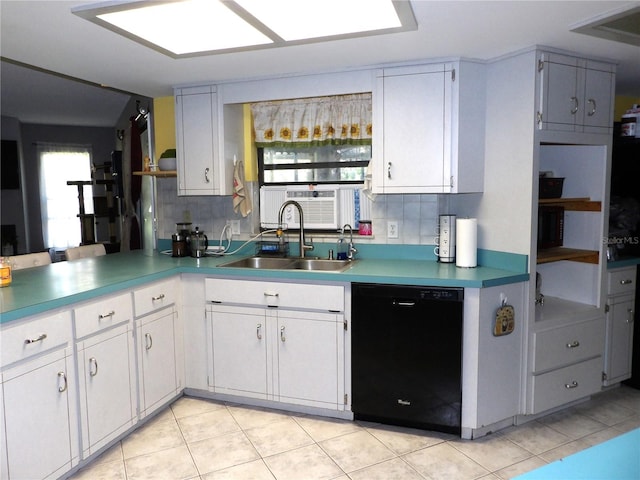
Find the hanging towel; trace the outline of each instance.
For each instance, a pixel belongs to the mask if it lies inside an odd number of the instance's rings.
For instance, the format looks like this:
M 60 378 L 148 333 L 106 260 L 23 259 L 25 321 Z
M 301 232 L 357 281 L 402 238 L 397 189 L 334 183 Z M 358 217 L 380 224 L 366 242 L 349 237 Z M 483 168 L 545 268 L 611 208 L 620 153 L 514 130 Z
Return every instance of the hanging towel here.
M 252 210 L 251 201 L 248 192 L 245 188 L 244 183 L 244 166 L 243 161 L 238 161 L 234 164 L 233 187 L 233 207 L 235 213 L 239 213 L 245 218 Z

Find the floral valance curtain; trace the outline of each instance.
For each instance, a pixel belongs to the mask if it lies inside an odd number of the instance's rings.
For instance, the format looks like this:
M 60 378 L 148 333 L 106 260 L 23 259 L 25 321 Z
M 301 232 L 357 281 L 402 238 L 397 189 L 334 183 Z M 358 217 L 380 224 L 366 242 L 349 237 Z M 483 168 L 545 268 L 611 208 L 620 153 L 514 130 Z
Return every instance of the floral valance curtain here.
M 257 147 L 276 146 L 287 146 L 306 147 L 333 144 L 346 144 L 359 145 L 371 144 L 372 132 L 372 106 L 370 93 L 321 97 L 257 103 L 251 104 L 256 142 Z

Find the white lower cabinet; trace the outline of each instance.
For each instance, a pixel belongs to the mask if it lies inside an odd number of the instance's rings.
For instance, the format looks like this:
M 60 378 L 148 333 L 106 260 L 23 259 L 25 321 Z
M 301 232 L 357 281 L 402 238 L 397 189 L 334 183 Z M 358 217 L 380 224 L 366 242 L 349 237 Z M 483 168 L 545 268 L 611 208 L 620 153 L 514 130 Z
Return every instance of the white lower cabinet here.
M 176 306 L 179 289 L 177 277 L 148 284 L 133 292 L 137 343 L 139 410 L 139 415 L 141 419 L 154 412 L 176 396 L 183 387 L 184 369 L 182 359 L 183 355 L 181 326 Z
M 345 410 L 345 343 L 344 286 L 310 285 L 214 279 L 206 279 L 208 341 L 210 345 L 208 382 L 211 389 L 215 392 L 337 410 Z M 254 301 L 258 305 L 238 305 L 237 292 L 250 292 L 245 301 Z M 264 298 L 268 302 L 286 304 L 287 308 L 274 305 L 264 305 Z M 323 303 L 330 306 L 323 311 L 316 305 Z M 305 298 L 314 297 L 311 309 Z M 299 295 L 290 295 L 292 289 Z
M 538 331 L 532 334 L 533 350 L 532 361 L 531 392 L 529 413 L 537 414 L 599 392 L 601 388 L 603 367 L 604 319 L 597 310 L 588 316 L 563 325 L 538 326 Z
M 178 381 L 176 355 L 176 341 L 175 326 L 176 313 L 172 307 L 150 315 L 141 320 L 137 328 L 138 346 L 138 371 L 140 402 L 140 417 L 142 418 L 153 412 L 178 394 Z
M 83 459 L 95 452 L 135 424 L 137 420 L 136 380 L 133 331 L 130 322 L 91 337 L 78 343 L 78 355 Z
M 3 467 L 2 476 L 11 480 L 56 478 L 72 467 L 78 461 L 77 429 L 74 391 L 68 388 L 73 384 L 73 369 L 72 348 L 66 348 L 22 364 L 3 373 L 2 378 L 3 399 L 5 412 L 6 445 L 4 435 L 2 441 L 6 448 L 7 462 Z
M 118 295 L 105 297 L 74 308 L 74 313 L 79 383 L 82 457 L 86 458 L 132 427 L 137 421 L 137 398 L 132 300 L 130 292 Z
M 608 285 L 606 311 L 606 336 L 603 384 L 606 386 L 618 383 L 631 377 L 631 373 L 633 346 L 633 335 L 635 311 L 636 266 L 625 268 L 615 269 L 608 272 Z
M 0 478 L 11 480 L 57 478 L 77 464 L 79 460 L 75 369 L 73 355 L 70 311 L 58 314 L 45 316 L 2 329 L 2 361 L 0 408 Z M 54 344 L 54 349 L 46 350 Z

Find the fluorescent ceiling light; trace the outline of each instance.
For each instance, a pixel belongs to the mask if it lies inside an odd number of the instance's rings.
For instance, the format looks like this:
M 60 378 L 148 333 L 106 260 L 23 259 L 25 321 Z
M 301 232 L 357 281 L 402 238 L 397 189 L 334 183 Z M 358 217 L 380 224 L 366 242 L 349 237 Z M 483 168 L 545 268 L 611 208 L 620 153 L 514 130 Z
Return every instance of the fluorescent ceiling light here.
M 135 0 L 131 1 L 113 1 L 73 8 L 73 13 L 175 58 L 182 57 L 314 42 L 418 29 L 408 0 L 218 0 L 173 0 L 161 1 Z
M 324 0 L 316 2 L 297 0 L 236 0 L 234 1 L 285 40 L 290 41 L 349 34 L 402 27 L 402 24 L 391 0 Z

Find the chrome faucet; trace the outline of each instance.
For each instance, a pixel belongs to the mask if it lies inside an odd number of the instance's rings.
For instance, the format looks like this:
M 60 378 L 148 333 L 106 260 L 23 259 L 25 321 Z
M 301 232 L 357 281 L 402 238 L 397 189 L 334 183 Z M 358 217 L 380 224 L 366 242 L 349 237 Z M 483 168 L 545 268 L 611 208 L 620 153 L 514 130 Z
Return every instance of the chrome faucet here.
M 278 218 L 279 228 L 282 224 L 284 211 L 289 204 L 295 206 L 298 211 L 300 223 L 299 236 L 299 257 L 304 259 L 306 250 L 314 250 L 314 244 L 307 245 L 305 241 L 304 228 L 304 221 L 303 212 L 302 208 L 298 202 L 291 200 L 289 200 L 284 202 L 281 206 L 279 211 Z
M 357 253 L 357 249 L 354 247 L 353 236 L 352 226 L 349 224 L 345 224 L 342 228 L 342 236 L 344 236 L 345 228 L 349 227 L 350 239 L 348 247 L 347 258 L 349 259 L 353 259 L 354 255 Z

